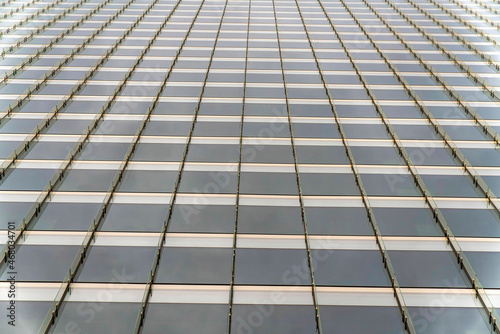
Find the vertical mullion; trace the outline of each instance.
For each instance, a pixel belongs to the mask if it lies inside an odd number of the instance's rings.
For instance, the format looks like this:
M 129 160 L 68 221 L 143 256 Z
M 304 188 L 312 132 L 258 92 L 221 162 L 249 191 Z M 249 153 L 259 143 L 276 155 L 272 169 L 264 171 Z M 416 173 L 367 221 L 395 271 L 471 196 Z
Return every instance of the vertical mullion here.
M 390 278 L 393 291 L 401 313 L 403 323 L 407 331 L 411 334 L 416 333 L 400 288 L 381 233 L 370 203 L 369 198 L 363 185 L 360 174 L 345 135 L 342 124 L 339 120 L 338 114 L 324 77 L 323 73 L 310 37 L 297 0 L 295 0 L 303 26 L 321 78 L 329 103 L 347 155 L 350 162 L 350 166 L 355 178 L 357 186 L 361 194 L 363 204 L 367 213 L 367 217 L 371 225 L 374 232 L 378 248 L 382 257 L 382 262 Z M 323 6 L 320 0 L 317 1 L 322 10 L 341 46 L 354 69 L 358 77 L 369 94 L 371 96 L 367 86 L 351 57 L 350 53 L 344 43 Z
M 55 323 L 55 319 L 67 293 L 71 293 L 71 285 L 79 269 L 83 264 L 87 252 L 90 247 L 91 243 L 95 238 L 95 234 L 98 228 L 100 223 L 105 216 L 107 208 L 111 201 L 115 191 L 122 179 L 122 175 L 135 151 L 135 148 L 148 120 L 153 108 L 150 108 L 145 116 L 134 137 L 133 141 L 130 145 L 117 173 L 116 174 L 105 196 L 102 204 L 85 237 L 67 274 L 64 278 L 58 293 L 46 316 L 38 332 L 45 334 L 49 332 L 51 328 Z M 135 65 L 129 71 L 116 90 L 114 95 L 108 101 L 95 121 L 94 125 L 84 138 L 86 139 L 80 144 L 85 143 L 89 135 L 97 126 L 98 122 L 109 108 L 118 94 L 126 84 L 137 66 L 141 61 L 166 24 L 174 13 L 181 1 L 179 0 L 153 36 L 137 60 Z M 159 0 L 156 0 L 149 6 L 143 14 L 148 12 Z M 77 150 L 73 149 L 70 156 L 74 151 L 76 155 L 81 149 Z M 145 15 L 141 15 L 136 22 L 139 22 Z M 58 180 L 62 180 L 61 176 Z
M 234 225 L 232 260 L 231 279 L 229 293 L 228 325 L 228 333 L 231 334 L 232 313 L 234 292 L 235 265 L 236 261 L 237 236 L 238 230 L 239 205 L 240 193 L 240 180 L 241 174 L 243 135 L 244 117 L 246 93 L 246 80 L 248 65 L 248 52 L 250 28 L 251 4 L 252 0 L 248 0 L 248 10 L 247 29 L 245 53 L 245 62 L 243 80 L 242 113 L 241 111 L 240 126 L 239 151 L 238 163 L 236 196 L 235 211 L 235 223 Z
M 461 269 L 464 271 L 470 282 L 488 316 L 493 332 L 500 333 L 500 329 L 497 323 L 498 315 L 493 305 L 461 248 L 459 243 L 455 238 L 450 228 L 441 212 L 415 168 L 407 152 L 395 133 L 392 127 L 387 120 L 385 114 L 380 106 L 376 104 L 376 110 L 391 136 L 413 177 L 416 184 L 424 195 L 425 201 L 433 213 L 434 218 L 439 225 L 450 246 L 456 257 Z M 422 113 L 426 115 L 429 121 L 435 128 L 437 133 L 442 137 L 445 144 L 452 152 L 454 157 L 459 160 L 464 168 L 473 179 L 475 185 L 481 188 L 490 203 L 497 203 L 496 197 L 492 200 L 493 193 L 488 189 L 484 189 L 483 184 L 486 185 L 480 176 L 473 171 L 471 166 L 457 147 L 452 146 L 452 142 L 440 125 L 432 118 L 430 113 L 417 97 L 410 87 L 396 71 L 393 65 L 378 48 L 376 48 L 379 54 L 398 79 L 403 85 L 409 96 L 413 98 L 416 104 Z M 372 45 L 376 45 L 364 28 L 358 23 L 359 27 L 364 33 Z M 344 7 L 354 19 L 355 17 L 345 4 Z M 500 212 L 496 204 L 492 204 L 498 212 Z
M 307 226 L 307 222 L 305 216 L 303 198 L 297 161 L 296 154 L 295 144 L 291 119 L 289 105 L 289 101 L 287 91 L 287 87 L 283 61 L 277 17 L 276 12 L 275 0 L 272 0 L 274 19 L 278 49 L 280 60 L 281 73 L 282 77 L 285 96 L 288 123 L 292 150 L 294 162 L 294 167 L 298 191 L 298 198 L 301 212 L 301 216 L 304 232 L 304 239 L 306 247 L 309 274 L 311 282 L 311 291 L 313 300 L 313 304 L 315 313 L 316 331 L 318 334 L 322 334 L 322 330 L 319 310 L 317 296 L 313 265 L 311 257 L 311 251 Z
M 193 118 L 180 165 L 172 194 L 168 211 L 160 236 L 157 249 L 146 287 L 141 305 L 141 309 L 139 313 L 134 332 L 136 334 L 140 333 L 142 327 L 150 297 L 153 291 L 152 288 L 153 283 L 156 277 L 157 269 L 158 268 L 161 254 L 166 239 L 166 235 L 172 214 L 172 210 L 175 203 L 179 185 L 181 181 L 186 159 L 191 141 L 193 132 L 197 119 L 199 109 L 210 70 L 213 61 L 215 50 L 220 32 L 224 16 L 227 8 L 228 0 L 225 0 L 224 8 L 221 15 L 217 33 L 215 37 L 209 62 L 206 71 L 202 86 L 194 112 Z M 189 29 L 190 32 L 194 25 L 195 21 L 193 20 Z M 201 6 L 195 18 L 195 20 L 201 10 Z M 182 42 L 182 47 L 185 43 L 186 39 Z M 205 0 L 203 0 L 202 5 L 204 4 Z

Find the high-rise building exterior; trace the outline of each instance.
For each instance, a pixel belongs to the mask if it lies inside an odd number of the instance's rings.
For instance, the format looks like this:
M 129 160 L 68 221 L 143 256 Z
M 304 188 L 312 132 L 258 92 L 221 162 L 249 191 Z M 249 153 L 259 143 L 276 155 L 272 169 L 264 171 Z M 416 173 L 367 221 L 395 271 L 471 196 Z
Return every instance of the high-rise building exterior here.
M 4 0 L 0 8 L 0 160 L 0 262 L 0 333 L 289 334 L 450 334 L 500 333 L 500 202 L 496 195 L 500 193 L 500 0 Z

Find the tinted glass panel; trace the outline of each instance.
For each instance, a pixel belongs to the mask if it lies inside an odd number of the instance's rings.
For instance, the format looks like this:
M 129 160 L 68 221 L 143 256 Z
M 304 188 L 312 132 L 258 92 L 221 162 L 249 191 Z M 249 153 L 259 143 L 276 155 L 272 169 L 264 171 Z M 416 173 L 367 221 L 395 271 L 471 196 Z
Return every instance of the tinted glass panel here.
M 372 235 L 373 233 L 372 227 L 367 219 L 367 214 L 364 208 L 323 207 L 308 207 L 305 208 L 308 230 L 309 234 L 342 235 Z
M 32 191 L 44 189 L 48 182 L 52 177 L 56 171 L 52 169 L 28 169 L 16 168 L 5 178 L 1 182 L 0 186 L 0 190 L 32 190 Z
M 447 331 L 455 333 L 463 333 L 486 334 L 490 332 L 481 314 L 479 309 L 473 308 L 466 308 L 460 307 L 452 308 L 448 307 L 444 308 L 434 307 L 408 307 L 413 322 L 416 330 L 420 333 L 431 334 L 441 334 Z
M 211 171 L 212 172 L 204 171 L 183 171 L 182 178 L 178 190 L 179 192 L 194 193 L 232 193 L 236 192 L 236 184 L 237 180 L 236 173 Z
M 234 230 L 235 216 L 235 207 L 228 205 L 191 205 L 175 204 L 173 210 L 169 227 L 169 232 L 205 232 L 228 233 L 232 233 Z
M 232 248 L 212 248 L 192 247 L 188 248 L 184 247 L 164 247 L 160 262 L 156 281 L 159 283 L 178 283 L 209 284 L 227 284 L 231 281 L 232 259 Z
M 403 287 L 465 287 L 466 285 L 456 265 L 456 260 L 451 252 L 441 251 L 389 251 L 389 255 L 395 271 L 399 284 Z
M 119 187 L 119 191 L 124 192 L 171 192 L 173 189 L 174 183 L 178 173 L 174 171 L 155 171 L 133 170 L 128 170 L 124 175 L 122 182 Z
M 76 230 L 87 231 L 101 204 L 73 203 L 49 203 L 35 221 L 35 222 L 30 225 L 30 229 L 39 230 Z
M 467 252 L 466 254 L 467 258 L 472 266 L 480 281 L 484 288 L 499 289 L 500 287 L 500 252 Z
M 48 311 L 52 301 L 21 301 L 17 300 L 15 304 L 16 319 L 15 323 L 15 327 L 8 324 L 9 318 L 4 319 L 4 321 L 0 322 L 0 331 L 3 333 L 22 334 L 29 333 L 36 333 L 39 329 Z M 10 301 L 0 301 L 0 308 L 5 311 L 10 305 Z
M 358 195 L 359 191 L 355 183 L 354 178 L 351 174 L 334 174 L 320 173 L 316 174 L 308 173 L 300 173 L 300 179 L 303 195 Z
M 238 221 L 238 233 L 245 233 L 278 234 L 300 234 L 304 232 L 301 215 L 299 207 L 256 206 L 239 206 Z
M 147 315 L 141 332 L 145 334 L 156 334 L 165 331 L 165 324 L 168 324 L 168 333 L 175 334 L 196 333 L 217 334 L 224 333 L 227 329 L 228 306 L 219 304 L 170 304 L 150 303 L 147 309 Z
M 357 164 L 380 164 L 397 165 L 401 165 L 404 163 L 402 158 L 399 155 L 394 148 L 388 147 L 359 147 L 355 146 L 350 148 L 354 159 Z
M 479 190 L 476 190 L 465 176 L 453 175 L 421 175 L 422 179 L 432 195 L 434 196 L 457 197 L 476 197 L 480 196 Z
M 86 170 L 74 169 L 69 171 L 66 175 L 62 183 L 58 188 L 58 190 L 63 191 L 106 191 L 108 190 L 115 175 L 117 171 L 111 170 Z
M 453 232 L 456 236 L 500 237 L 500 223 L 497 212 L 493 210 L 471 209 L 441 209 L 441 211 Z
M 136 147 L 135 153 L 132 157 L 132 161 L 179 161 L 182 159 L 182 155 L 185 149 L 185 144 L 174 144 L 170 143 L 166 144 L 146 143 L 139 143 Z
M 16 248 L 16 257 L 17 281 L 56 281 L 60 282 L 65 276 L 77 252 L 78 246 L 61 246 L 31 245 L 24 245 Z M 5 281 L 9 276 L 6 270 L 5 266 L 1 266 L 2 273 L 0 280 Z
M 385 235 L 432 236 L 442 236 L 442 233 L 438 226 L 439 226 L 431 217 L 429 213 L 426 209 L 408 208 L 374 208 L 373 211 L 381 233 Z
M 378 174 L 362 174 L 361 177 L 362 181 L 368 195 L 393 196 L 419 196 L 420 194 L 415 187 L 413 183 L 413 179 L 407 175 L 385 174 L 386 175 Z
M 345 150 L 343 147 L 316 146 L 299 146 L 295 146 L 297 158 L 297 163 L 305 163 L 310 164 L 314 163 L 327 164 L 349 164 Z
M 292 272 L 292 266 L 301 268 L 305 264 L 307 269 L 307 254 L 305 250 L 299 249 L 252 249 L 240 248 L 236 250 L 235 279 L 235 284 L 252 284 L 275 285 L 305 285 L 310 284 L 310 278 L 308 274 L 302 272 L 300 276 Z
M 291 145 L 242 145 L 242 162 L 251 163 L 293 163 L 293 153 Z
M 65 302 L 55 323 L 53 333 L 64 333 L 69 328 L 75 328 L 79 329 L 84 333 L 105 333 L 112 334 L 127 333 L 134 327 L 140 308 L 140 303 L 115 302 L 105 303 L 100 302 L 92 303 L 70 302 Z
M 128 283 L 139 282 L 146 283 L 152 265 L 156 247 L 125 247 L 103 246 L 93 246 L 89 250 L 83 267 L 75 280 L 79 282 L 115 282 Z
M 404 333 L 404 329 L 402 325 L 401 317 L 401 313 L 398 308 L 394 307 L 372 306 L 320 306 L 322 328 L 325 333 L 338 334 L 346 333 L 359 334 L 363 333 L 382 334 L 399 334 Z
M 240 179 L 240 193 L 259 194 L 284 194 L 297 195 L 298 191 L 295 174 L 289 173 L 269 173 L 247 172 L 242 172 Z
M 168 209 L 168 205 L 154 204 L 118 204 L 114 203 L 108 208 L 108 212 L 101 226 L 101 230 L 106 231 L 148 231 L 157 232 L 161 231 Z
M 381 255 L 379 251 L 352 250 L 313 250 L 312 253 L 317 262 L 315 261 L 314 272 L 317 285 L 342 286 L 385 286 L 389 285 L 389 280 L 384 268 Z
M 287 334 L 291 333 L 312 334 L 316 334 L 316 328 L 315 315 L 313 306 L 277 305 L 234 305 L 233 309 L 233 313 L 232 332 L 237 333 L 243 333 L 266 334 L 270 333 L 277 334 Z M 254 316 L 256 314 L 261 316 Z

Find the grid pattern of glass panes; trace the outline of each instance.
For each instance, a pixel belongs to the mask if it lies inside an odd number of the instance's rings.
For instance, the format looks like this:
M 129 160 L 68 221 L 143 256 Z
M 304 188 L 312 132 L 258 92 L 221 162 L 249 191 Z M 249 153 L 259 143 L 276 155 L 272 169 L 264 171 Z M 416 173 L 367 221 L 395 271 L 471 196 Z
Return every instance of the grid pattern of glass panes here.
M 5 0 L 0 6 L 0 244 L 0 289 L 0 333 L 103 333 L 304 334 L 499 333 L 500 283 L 500 143 L 500 1 L 491 0 Z

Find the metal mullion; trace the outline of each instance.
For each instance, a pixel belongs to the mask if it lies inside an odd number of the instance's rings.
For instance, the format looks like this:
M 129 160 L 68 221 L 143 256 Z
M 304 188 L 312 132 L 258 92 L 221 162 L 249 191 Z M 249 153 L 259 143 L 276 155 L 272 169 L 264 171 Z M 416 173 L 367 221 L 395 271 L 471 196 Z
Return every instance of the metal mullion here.
M 141 61 L 146 52 L 151 47 L 150 43 L 145 49 L 134 65 L 124 77 L 119 84 L 110 97 L 89 125 L 85 134 L 81 135 L 79 139 L 63 161 L 60 167 L 42 191 L 36 201 L 23 219 L 22 223 L 17 226 L 15 232 L 17 233 L 13 241 L 15 245 L 24 233 L 27 227 L 41 211 L 41 207 L 49 198 L 55 186 L 62 181 L 66 172 L 90 138 L 107 112 L 130 78 L 138 65 Z M 8 246 L 6 242 L 0 251 L 0 266 L 3 262 L 8 260 Z M 137 18 L 136 22 L 142 20 L 147 12 L 160 0 L 155 0 L 144 12 L 143 14 Z
M 54 7 L 59 4 L 66 0 L 57 0 L 51 3 L 50 3 L 43 8 L 39 8 L 36 12 L 31 14 L 27 16 L 23 19 L 5 30 L 0 32 L 0 39 L 6 31 L 12 32 L 18 28 L 24 26 L 24 24 L 28 23 L 30 19 L 32 19 L 46 13 L 50 9 Z M 28 8 L 32 5 L 42 0 L 32 0 L 29 4 L 23 4 L 20 8 L 12 9 L 9 13 L 5 13 L 2 17 L 3 20 L 15 14 Z
M 410 17 L 388 0 L 384 0 L 391 8 L 409 23 L 430 42 L 449 59 L 453 61 L 454 66 L 458 69 L 465 72 L 469 78 L 477 84 L 493 98 L 500 101 L 500 98 L 492 87 L 488 87 L 485 81 L 483 80 L 466 65 L 460 60 L 448 51 L 438 42 L 426 33 L 424 29 L 418 26 Z M 474 47 L 462 37 L 456 34 L 449 28 L 437 19 L 433 17 L 410 0 L 405 0 L 412 5 L 424 15 L 438 25 L 470 50 L 474 52 L 474 54 L 487 62 L 489 67 L 497 71 L 500 71 L 500 65 L 494 63 L 492 59 Z M 456 93 L 453 93 L 455 99 L 460 100 Z M 401 37 L 396 37 L 401 41 L 406 44 Z M 438 82 L 445 81 L 442 79 L 437 79 Z M 376 10 L 372 9 L 370 10 L 374 11 Z
M 71 285 L 78 270 L 83 264 L 87 252 L 90 247 L 102 220 L 105 216 L 109 205 L 119 184 L 121 183 L 123 175 L 135 151 L 137 145 L 155 107 L 158 97 L 161 93 L 174 65 L 174 62 L 167 73 L 162 85 L 158 90 L 157 97 L 148 109 L 138 129 L 114 178 L 96 215 L 70 268 L 62 283 L 60 298 L 55 300 L 49 310 L 44 322 L 40 328 L 39 333 L 48 333 L 51 327 L 55 323 L 55 319 L 67 293 L 71 293 Z M 175 12 L 181 1 L 178 1 L 174 7 L 158 29 L 142 53 L 140 58 L 137 63 L 139 63 L 155 41 L 167 23 Z
M 370 204 L 368 196 L 364 187 L 355 161 L 349 145 L 335 106 L 327 85 L 320 63 L 317 56 L 300 9 L 299 3 L 295 0 L 304 29 L 307 36 L 310 48 L 314 56 L 315 62 L 323 84 L 329 103 L 347 155 L 350 162 L 350 166 L 355 178 L 359 190 L 361 195 L 363 204 L 367 213 L 367 217 L 370 222 L 372 228 L 376 239 L 377 245 L 382 257 L 382 262 L 390 278 L 394 295 L 401 313 L 403 323 L 407 331 L 412 334 L 416 332 L 397 280 L 396 275 L 377 222 Z M 339 33 L 338 33 L 322 3 L 318 0 L 318 3 L 324 15 L 327 19 L 344 52 L 350 61 L 358 77 L 363 84 L 364 88 L 368 90 L 352 58 Z
M 481 304 L 486 310 L 493 331 L 500 333 L 496 319 L 496 312 L 484 289 L 480 283 L 473 269 L 462 251 L 458 242 L 453 235 L 445 219 L 417 171 L 403 145 L 389 122 L 385 114 L 368 87 L 365 83 L 360 72 L 355 68 L 358 73 L 358 76 L 363 83 L 367 92 L 372 100 L 376 110 L 380 117 L 398 150 L 401 157 L 405 160 L 408 170 L 413 177 L 415 185 L 420 189 L 424 196 L 425 201 L 433 213 L 434 219 L 438 223 L 450 246 L 457 258 L 458 263 L 465 274 L 471 282 L 473 288 L 476 292 L 476 297 L 480 300 Z M 357 23 L 360 28 L 371 43 L 375 44 L 364 28 L 355 17 L 343 0 L 340 0 L 346 10 Z M 418 101 L 408 85 L 403 84 L 409 95 L 413 97 L 417 106 L 425 113 L 426 109 L 422 108 L 422 104 Z M 377 46 L 376 48 L 378 52 L 391 67 L 394 71 L 394 67 L 388 61 Z M 436 122 L 436 129 L 441 128 Z M 446 136 L 442 138 L 447 142 Z M 394 72 L 396 77 L 401 78 Z
M 462 43 L 462 45 L 467 45 L 469 50 L 473 50 L 475 54 L 488 63 L 489 67 L 497 71 L 500 71 L 500 65 L 495 64 L 491 57 L 484 54 L 484 53 L 473 46 L 463 38 L 460 34 L 456 34 L 453 30 L 441 22 L 441 21 L 430 14 L 424 9 L 417 4 L 412 0 L 404 0 L 407 2 L 414 8 L 424 15 L 434 23 L 440 26 L 444 30 L 450 34 L 454 39 Z M 480 36 L 484 38 L 484 33 L 480 32 Z M 457 58 L 453 56 L 455 59 Z M 467 68 L 469 71 L 471 70 Z
M 54 38 L 47 44 L 37 49 L 35 53 L 24 60 L 18 65 L 16 65 L 16 68 L 5 73 L 3 77 L 0 81 L 0 84 L 4 84 L 11 78 L 15 76 L 27 66 L 31 65 L 32 62 L 38 59 L 40 55 L 52 49 L 53 45 L 58 43 L 68 34 L 73 32 L 78 27 L 88 20 L 91 17 L 113 0 L 106 0 L 82 17 L 79 21 L 75 23 L 58 36 Z M 131 0 L 124 5 L 99 28 L 95 31 L 100 34 L 106 26 L 132 4 L 135 0 Z M 71 60 L 75 52 L 80 52 L 82 48 L 96 36 L 95 32 L 92 36 L 85 41 L 78 47 L 72 50 L 72 54 L 67 59 L 66 63 Z M 8 49 L 11 52 L 19 48 L 21 44 L 19 40 L 16 44 Z M 9 114 L 15 104 L 14 102 L 6 109 Z M 33 36 L 25 37 L 22 41 L 29 40 Z M 59 63 L 59 67 L 63 65 L 64 60 Z M 47 80 L 47 73 L 43 78 Z M 2 57 L 6 54 L 2 51 Z
M 474 119 L 475 123 L 482 127 L 484 133 L 491 137 L 497 146 L 500 146 L 500 138 L 495 130 L 487 124 L 477 112 L 470 106 L 460 99 L 458 95 L 446 82 L 446 81 L 437 74 L 428 63 L 423 60 L 385 20 L 366 0 L 361 0 L 387 28 L 403 45 L 408 50 L 412 56 L 418 60 L 420 64 L 429 72 L 436 82 L 440 84 L 448 93 L 450 97 L 452 97 L 456 100 L 458 105 L 466 114 Z M 434 44 L 437 48 L 441 48 L 442 51 L 450 57 L 453 57 L 441 47 Z M 435 44 L 434 40 L 422 31 L 420 32 Z M 418 31 L 423 30 L 414 23 L 413 22 L 412 24 Z M 476 83 L 481 83 L 481 79 L 474 78 Z M 465 72 L 470 76 L 474 77 L 471 72 Z M 498 99 L 497 95 L 493 94 L 491 96 Z M 466 65 L 460 65 L 465 69 Z M 354 20 L 358 23 L 358 19 Z M 389 0 L 383 0 L 387 2 Z
M 494 331 L 500 334 L 500 330 L 496 321 L 498 316 L 490 300 L 479 281 L 473 269 L 463 253 L 459 244 L 453 235 L 444 217 L 435 203 L 417 172 L 402 144 L 398 140 L 400 147 L 400 155 L 405 158 L 409 170 L 414 177 L 415 182 L 421 189 L 424 195 L 426 201 L 433 212 L 435 221 L 439 223 L 442 230 L 456 256 L 458 262 L 470 280 L 478 298 L 480 299 L 481 304 L 486 310 L 489 316 L 489 321 Z M 459 160 L 464 168 L 473 179 L 473 183 L 483 191 L 490 204 L 500 213 L 497 200 L 488 188 L 484 189 L 485 183 L 479 175 L 475 172 L 470 164 L 465 157 L 453 143 L 449 137 L 425 106 L 418 100 L 416 95 L 400 75 L 394 67 L 381 52 L 375 44 L 370 38 L 362 26 L 360 26 L 377 50 L 384 59 L 395 75 L 403 85 L 409 96 L 413 98 L 416 104 L 419 108 L 427 117 L 436 130 L 442 137 L 444 142 L 451 151 L 453 157 Z
M 498 41 L 492 37 L 488 34 L 484 33 L 484 31 L 479 29 L 468 21 L 463 19 L 452 11 L 442 5 L 434 0 L 426 0 L 447 14 L 454 19 L 479 35 L 488 42 L 492 42 L 496 46 Z M 487 23 L 489 23 L 498 30 L 500 26 L 495 25 L 494 23 L 489 21 L 488 18 L 485 18 Z M 453 2 L 455 0 L 450 0 Z M 454 32 L 451 33 L 454 35 Z M 477 13 L 476 16 L 477 18 Z
M 500 30 L 500 24 L 495 24 L 495 22 L 480 14 L 476 11 L 470 8 L 464 4 L 459 2 L 455 0 L 449 0 L 447 1 L 451 2 L 462 9 L 466 12 L 475 16 L 475 18 L 479 18 L 498 30 Z M 500 16 L 500 11 L 493 8 L 477 0 L 471 0 L 480 6 L 481 7 L 485 8 L 496 15 Z
M 45 86 L 46 82 L 56 75 L 70 61 L 79 53 L 103 31 L 112 21 L 132 4 L 135 0 L 131 0 L 104 23 L 89 37 L 78 46 L 72 50 L 70 54 L 65 56 L 59 63 L 53 66 L 49 74 L 46 73 L 41 80 L 37 80 L 35 84 L 31 85 L 22 95 L 24 95 L 23 97 L 12 103 L 2 111 L 3 115 L 0 120 L 0 127 L 4 125 L 9 120 L 12 113 L 18 111 L 23 105 L 25 101 L 28 101 L 32 94 Z M 103 56 L 101 58 L 101 63 L 104 58 L 106 61 L 110 54 L 116 50 L 115 45 Z M 138 24 L 138 20 L 129 27 L 124 35 L 121 35 L 126 37 L 130 32 Z M 5 83 L 5 77 L 2 83 Z M 45 46 L 40 49 L 46 48 Z M 38 55 L 32 57 L 38 57 Z
M 290 134 L 290 138 L 294 162 L 294 167 L 298 191 L 298 198 L 301 212 L 301 216 L 304 232 L 304 239 L 306 247 L 308 266 L 311 283 L 311 291 L 315 313 L 316 331 L 318 334 L 322 334 L 322 328 L 315 281 L 313 264 L 311 256 L 311 251 L 306 218 L 304 208 L 303 196 L 301 187 L 299 170 L 296 155 L 295 143 L 289 105 L 289 100 L 287 92 L 287 88 L 282 51 L 275 4 L 275 0 L 272 0 L 274 18 L 274 22 L 278 47 L 283 85 L 285 96 L 288 123 Z
M 496 210 L 500 213 L 500 203 L 495 195 L 486 183 L 476 171 L 446 133 L 446 132 L 435 119 L 432 114 L 420 101 L 417 94 L 414 93 L 410 86 L 391 63 L 376 44 L 369 36 L 369 35 L 356 18 L 353 17 L 375 49 L 376 49 L 378 53 L 384 60 L 386 64 L 393 72 L 396 77 L 402 84 L 403 88 L 407 91 L 409 95 L 419 107 L 421 111 L 425 114 L 430 123 L 434 128 L 436 132 L 442 136 L 445 143 L 450 149 L 453 157 L 458 158 L 466 171 L 472 177 L 474 185 L 478 186 L 488 200 L 488 202 L 494 206 Z M 384 19 L 378 16 L 377 17 L 390 29 L 391 29 Z M 414 51 L 408 46 L 406 46 L 413 55 Z M 487 129 L 483 128 L 483 132 L 487 133 Z M 379 15 L 377 12 L 373 11 L 375 15 Z
M 72 99 L 93 76 L 99 67 L 105 63 L 112 54 L 116 51 L 118 47 L 144 17 L 146 12 L 149 12 L 150 10 L 158 1 L 153 1 L 144 12 L 122 35 L 115 43 L 100 59 L 84 76 L 83 78 L 79 80 L 75 86 L 48 114 L 37 126 L 17 147 L 5 160 L 0 167 L 0 180 L 4 179 L 17 160 L 31 149 L 33 142 L 52 125 L 52 121 L 57 119 L 57 117 L 60 111 L 65 109 Z M 176 8 L 177 5 L 173 7 Z
M 243 79 L 243 85 L 242 108 L 240 124 L 239 153 L 238 161 L 237 180 L 235 211 L 235 221 L 233 239 L 232 262 L 231 279 L 229 293 L 228 325 L 228 334 L 231 334 L 232 313 L 234 294 L 234 283 L 235 275 L 236 253 L 238 226 L 239 210 L 240 188 L 242 157 L 243 136 L 244 116 L 246 97 L 246 79 L 248 68 L 248 53 L 250 29 L 251 7 L 251 0 L 248 0 L 248 12 L 245 57 L 245 63 Z
M 152 286 L 155 279 L 160 260 L 161 253 L 166 239 L 166 235 L 172 214 L 172 210 L 177 196 L 179 186 L 181 181 L 186 159 L 192 138 L 193 131 L 196 123 L 200 105 L 214 56 L 216 46 L 227 6 L 229 0 L 225 0 L 224 8 L 221 15 L 217 33 L 213 45 L 209 62 L 206 71 L 202 86 L 195 109 L 191 125 L 183 154 L 178 171 L 176 180 L 174 184 L 174 188 L 170 199 L 168 211 L 160 235 L 157 249 L 151 270 L 148 279 L 141 304 L 141 308 L 138 315 L 134 331 L 136 334 L 140 333 L 144 320 L 146 312 L 146 309 L 149 303 L 149 299 L 153 291 Z M 181 49 L 183 47 L 199 13 L 206 0 L 203 0 L 194 19 L 191 24 L 184 40 L 181 45 Z M 177 58 L 180 53 L 180 49 L 175 57 Z M 157 97 L 158 100 L 161 90 Z
M 36 29 L 33 33 L 33 31 L 27 36 L 18 40 L 14 45 L 12 45 L 8 48 L 3 49 L 0 55 L 3 59 L 7 53 L 10 53 L 19 48 L 23 44 L 21 43 L 26 43 L 34 38 L 34 36 L 44 31 L 48 27 L 49 27 L 55 23 L 60 19 L 65 17 L 66 15 L 82 6 L 90 0 L 80 0 L 72 6 L 68 8 L 61 13 L 57 15 L 52 19 Z M 10 33 L 10 28 L 5 31 L 0 33 L 0 39 L 5 34 Z M 82 22 L 77 22 L 78 26 L 82 24 Z M 71 27 L 67 29 L 71 29 Z

